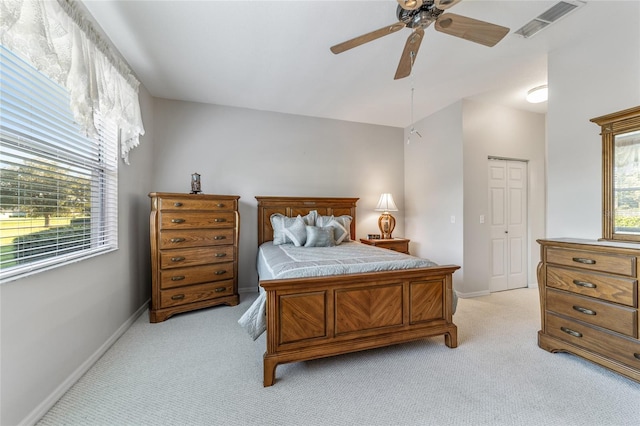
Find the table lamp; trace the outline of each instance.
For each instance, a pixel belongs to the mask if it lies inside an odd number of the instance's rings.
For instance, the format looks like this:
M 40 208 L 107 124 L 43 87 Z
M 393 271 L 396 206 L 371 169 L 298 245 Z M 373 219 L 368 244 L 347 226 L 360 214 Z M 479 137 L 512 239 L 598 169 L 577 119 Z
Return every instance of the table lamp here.
M 375 210 L 383 212 L 378 220 L 378 225 L 383 239 L 392 239 L 392 233 L 395 227 L 395 218 L 388 212 L 395 211 L 399 211 L 393 199 L 392 194 L 388 193 L 382 193 Z

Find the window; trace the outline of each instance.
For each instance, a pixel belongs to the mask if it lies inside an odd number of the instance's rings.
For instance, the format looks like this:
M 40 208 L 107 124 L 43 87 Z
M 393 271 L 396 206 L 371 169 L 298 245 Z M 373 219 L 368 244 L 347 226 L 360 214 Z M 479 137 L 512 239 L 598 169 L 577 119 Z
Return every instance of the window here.
M 2 108 L 0 119 L 0 282 L 117 248 L 117 202 L 118 130 L 116 125 L 96 116 L 97 137 L 84 137 L 70 112 L 68 92 L 5 48 L 0 45 L 0 93 Z

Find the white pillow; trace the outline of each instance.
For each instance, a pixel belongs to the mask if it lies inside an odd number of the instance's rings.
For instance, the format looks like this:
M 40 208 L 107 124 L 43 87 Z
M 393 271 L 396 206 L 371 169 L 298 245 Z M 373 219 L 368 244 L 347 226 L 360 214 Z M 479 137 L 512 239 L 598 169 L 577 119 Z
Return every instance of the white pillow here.
M 299 216 L 292 218 L 279 213 L 275 213 L 270 216 L 270 219 L 273 231 L 273 244 L 277 245 L 289 243 L 295 243 L 292 239 L 286 235 L 284 230 L 295 224 L 297 217 L 301 217 L 305 225 L 314 225 L 317 215 L 317 211 L 313 210 L 303 217 Z
M 294 246 L 301 247 L 299 246 L 304 246 L 307 238 L 306 226 L 307 226 L 303 218 L 299 215 L 295 218 L 294 223 L 284 229 L 284 234 L 287 240 L 293 242 Z
M 352 217 L 347 215 L 343 215 L 338 217 L 336 217 L 332 216 L 319 216 L 316 220 L 316 226 L 322 227 L 329 226 L 333 226 L 335 234 L 335 240 L 338 245 L 345 241 L 351 241 L 350 231 L 351 227 Z
M 324 227 L 310 226 L 306 226 L 307 237 L 304 247 L 331 247 L 336 245 L 334 235 L 334 229 L 332 226 Z

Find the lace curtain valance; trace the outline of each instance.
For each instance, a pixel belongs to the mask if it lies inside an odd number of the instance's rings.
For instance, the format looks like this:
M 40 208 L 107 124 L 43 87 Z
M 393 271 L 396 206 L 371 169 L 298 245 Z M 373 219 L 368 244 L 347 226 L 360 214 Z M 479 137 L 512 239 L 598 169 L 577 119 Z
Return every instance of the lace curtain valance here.
M 128 165 L 128 152 L 139 144 L 139 138 L 144 132 L 138 96 L 139 83 L 126 64 L 117 57 L 88 21 L 73 0 L 1 0 L 0 5 L 0 43 L 26 60 L 57 83 L 68 89 L 70 96 L 70 107 L 75 119 L 88 136 L 97 133 L 94 124 L 94 110 L 114 121 L 120 128 L 121 156 Z

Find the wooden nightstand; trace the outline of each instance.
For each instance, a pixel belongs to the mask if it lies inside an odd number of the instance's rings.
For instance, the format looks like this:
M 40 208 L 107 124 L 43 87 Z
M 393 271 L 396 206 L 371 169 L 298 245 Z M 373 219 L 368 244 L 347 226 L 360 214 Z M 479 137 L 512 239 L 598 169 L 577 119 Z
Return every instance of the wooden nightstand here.
M 392 239 L 360 239 L 360 242 L 366 244 L 375 246 L 408 254 L 409 254 L 409 245 L 410 239 L 394 238 Z

